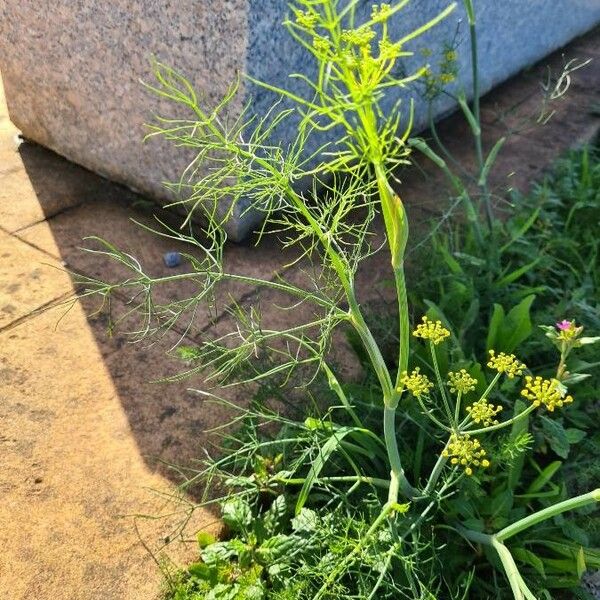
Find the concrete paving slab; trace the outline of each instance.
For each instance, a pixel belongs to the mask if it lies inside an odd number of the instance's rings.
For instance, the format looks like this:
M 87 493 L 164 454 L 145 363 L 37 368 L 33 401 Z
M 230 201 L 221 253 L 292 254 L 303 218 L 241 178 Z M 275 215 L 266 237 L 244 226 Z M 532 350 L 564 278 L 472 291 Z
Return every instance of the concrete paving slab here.
M 105 364 L 97 348 L 97 337 L 80 305 L 75 307 L 56 329 L 56 313 L 48 312 L 0 334 L 0 409 L 2 461 L 0 479 L 3 501 L 0 507 L 0 545 L 4 550 L 0 563 L 0 597 L 21 600 L 32 598 L 43 600 L 147 600 L 157 597 L 161 577 L 151 557 L 138 539 L 132 520 L 119 517 L 133 513 L 162 514 L 166 500 L 150 493 L 149 489 L 172 492 L 172 485 L 148 466 L 144 439 L 138 439 L 121 383 L 126 379 L 130 398 L 143 415 L 158 409 L 154 403 L 159 396 L 168 397 L 174 405 L 186 402 L 180 386 L 152 390 L 150 385 L 139 383 L 151 373 L 164 373 L 164 361 L 159 364 L 148 355 L 133 357 L 130 350 L 121 349 Z M 156 548 L 170 523 L 153 522 L 149 547 Z M 216 521 L 209 512 L 197 511 L 196 526 Z M 163 421 L 164 434 L 179 435 Z M 110 371 L 118 367 L 121 375 Z
M 70 292 L 72 288 L 69 276 L 63 270 L 60 262 L 35 249 L 4 232 L 0 230 L 0 330 Z
M 0 123 L 0 176 L 10 172 L 23 169 L 22 161 L 18 149 L 21 143 L 21 140 L 17 132 L 14 132 L 2 130 L 1 120 Z

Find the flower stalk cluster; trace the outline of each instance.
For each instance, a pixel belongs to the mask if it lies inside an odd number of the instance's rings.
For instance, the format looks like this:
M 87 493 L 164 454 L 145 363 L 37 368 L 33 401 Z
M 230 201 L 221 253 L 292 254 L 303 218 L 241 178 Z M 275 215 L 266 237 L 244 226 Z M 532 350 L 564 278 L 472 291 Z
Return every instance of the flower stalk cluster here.
M 426 315 L 413 331 L 413 336 L 428 341 L 432 368 L 436 378 L 440 405 L 432 407 L 432 391 L 436 385 L 418 367 L 409 374 L 405 372 L 401 379 L 401 393 L 405 390 L 418 400 L 423 413 L 440 429 L 447 431 L 450 435 L 425 489 L 430 490 L 441 475 L 444 462 L 448 459 L 452 466 L 461 466 L 466 475 L 472 476 L 477 468 L 488 468 L 491 463 L 486 451 L 478 437 L 512 425 L 528 416 L 534 409 L 542 407 L 551 412 L 573 401 L 572 396 L 568 395 L 564 386 L 557 378 L 545 379 L 540 376 L 525 375 L 520 396 L 532 401 L 529 407 L 505 421 L 500 421 L 499 416 L 504 409 L 503 405 L 491 403 L 488 399 L 504 375 L 508 381 L 522 377 L 528 367 L 514 355 L 490 350 L 487 365 L 489 369 L 496 372 L 490 383 L 474 402 L 465 407 L 466 417 L 461 420 L 461 401 L 463 396 L 476 391 L 479 381 L 464 368 L 448 372 L 445 386 L 438 366 L 436 347 L 450 338 L 450 331 L 438 320 L 432 321 Z M 446 386 L 455 397 L 453 408 L 446 392 Z M 422 402 L 424 398 L 429 399 L 429 407 Z

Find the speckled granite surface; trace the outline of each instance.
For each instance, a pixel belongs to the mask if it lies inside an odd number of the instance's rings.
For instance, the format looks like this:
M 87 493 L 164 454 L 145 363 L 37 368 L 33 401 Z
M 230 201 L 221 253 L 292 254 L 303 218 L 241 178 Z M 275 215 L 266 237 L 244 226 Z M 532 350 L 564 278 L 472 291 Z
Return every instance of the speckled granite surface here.
M 583 579 L 584 587 L 596 600 L 600 600 L 600 570 L 595 572 L 589 572 L 584 575 Z
M 4 0 L 0 7 L 0 61 L 11 118 L 28 137 L 93 170 L 163 200 L 168 198 L 160 183 L 164 180 L 177 180 L 189 157 L 154 139 L 142 145 L 143 125 L 160 106 L 141 86 L 138 79 L 151 79 L 149 60 L 152 54 L 186 74 L 210 103 L 220 96 L 239 70 L 280 85 L 295 85 L 286 75 L 293 71 L 310 72 L 312 64 L 280 25 L 287 11 L 287 0 L 185 0 L 175 1 L 113 0 L 108 4 L 92 0 Z M 600 22 L 599 0 L 526 0 L 478 0 L 482 90 L 487 90 Z M 455 40 L 460 44 L 460 79 L 468 85 L 469 75 L 465 17 L 460 7 L 442 24 L 415 43 L 414 49 Z M 397 32 L 406 31 L 426 21 L 447 5 L 449 0 L 413 0 L 399 15 L 394 26 Z M 252 97 L 254 111 L 260 114 L 273 103 L 273 95 L 248 85 L 231 108 L 235 112 Z M 234 218 L 229 233 L 238 238 L 253 224 L 252 214 Z M 416 97 L 416 126 L 424 125 L 424 102 Z M 278 133 L 282 141 L 295 134 L 293 122 Z M 374 0 L 361 0 L 361 10 L 368 11 Z M 449 102 L 438 104 L 440 114 L 451 108 Z
M 173 152 L 171 146 L 156 137 L 142 144 L 145 123 L 165 105 L 145 90 L 139 80 L 152 82 L 151 56 L 176 67 L 187 75 L 210 104 L 223 95 L 239 71 L 244 69 L 247 43 L 247 0 L 220 0 L 217 4 L 207 0 L 113 0 L 106 2 L 90 0 L 4 0 L 0 3 L 0 65 L 10 117 L 25 136 L 94 171 L 161 199 L 169 198 L 161 182 L 177 180 L 190 159 L 184 152 Z M 241 96 L 232 108 L 238 111 L 243 101 Z

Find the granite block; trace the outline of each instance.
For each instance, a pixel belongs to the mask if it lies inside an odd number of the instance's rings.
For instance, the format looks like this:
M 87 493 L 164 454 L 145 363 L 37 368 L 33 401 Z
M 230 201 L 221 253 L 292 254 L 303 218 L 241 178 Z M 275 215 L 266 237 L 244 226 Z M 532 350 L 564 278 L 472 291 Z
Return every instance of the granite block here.
M 186 75 L 209 105 L 214 104 L 240 72 L 303 93 L 301 81 L 288 79 L 291 71 L 310 75 L 315 69 L 304 50 L 292 40 L 281 24 L 289 8 L 285 0 L 220 0 L 216 2 L 185 0 L 175 3 L 149 3 L 142 0 L 116 0 L 108 4 L 92 0 L 40 0 L 5 0 L 0 9 L 0 62 L 11 118 L 26 136 L 93 170 L 163 202 L 173 201 L 161 182 L 178 180 L 191 156 L 154 137 L 143 145 L 144 125 L 154 114 L 173 110 L 143 89 L 138 80 L 152 81 L 150 58 L 154 56 Z M 482 93 L 600 23 L 600 4 L 595 0 L 566 0 L 557 3 L 546 0 L 480 0 L 477 4 Z M 459 1 L 457 9 L 443 22 L 409 45 L 416 55 L 403 67 L 410 70 L 425 60 L 420 50 L 450 44 L 458 50 L 458 85 L 470 87 L 469 53 L 466 16 Z M 449 0 L 413 0 L 396 17 L 390 29 L 396 36 L 413 29 L 446 8 Z M 252 84 L 243 85 L 230 110 L 235 117 L 248 102 L 254 114 L 261 114 L 273 105 L 273 94 Z M 227 226 L 231 237 L 239 240 L 258 222 L 261 213 L 244 210 L 248 207 L 241 204 Z M 389 101 L 415 99 L 417 130 L 426 124 L 426 101 L 418 91 L 396 90 Z M 292 118 L 277 134 L 277 141 L 286 144 L 296 133 L 296 124 Z M 435 113 L 442 116 L 453 109 L 452 97 L 446 96 L 435 104 Z M 358 0 L 358 14 L 368 14 L 373 0 Z M 314 137 L 313 148 L 323 143 L 324 137 Z M 439 58 L 435 53 L 428 59 L 434 67 Z

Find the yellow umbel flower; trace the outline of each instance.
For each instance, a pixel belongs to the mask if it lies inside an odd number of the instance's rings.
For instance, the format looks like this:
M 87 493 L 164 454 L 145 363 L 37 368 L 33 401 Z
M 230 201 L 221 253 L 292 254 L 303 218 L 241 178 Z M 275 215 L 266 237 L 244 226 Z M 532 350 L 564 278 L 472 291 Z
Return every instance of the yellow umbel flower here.
M 560 382 L 556 379 L 544 379 L 539 376 L 533 377 L 527 375 L 526 380 L 525 388 L 521 391 L 521 395 L 531 401 L 537 407 L 543 405 L 552 413 L 556 407 L 561 407 L 565 404 L 573 402 L 572 396 L 563 394 Z
M 448 84 L 454 81 L 455 81 L 456 77 L 453 73 L 448 73 L 444 72 L 440 74 L 439 78 L 441 83 L 444 84 Z
M 513 353 L 508 355 L 501 351 L 497 356 L 494 350 L 489 350 L 490 358 L 487 364 L 488 367 L 495 370 L 499 373 L 506 373 L 507 377 L 511 379 L 516 376 L 520 376 L 526 368 L 526 365 L 517 359 Z
M 364 48 L 368 46 L 376 35 L 375 31 L 369 27 L 361 27 L 357 29 L 343 30 L 341 37 L 342 41 L 354 46 L 361 48 Z
M 379 6 L 375 5 L 372 6 L 371 19 L 377 21 L 384 21 L 388 19 L 391 13 L 391 5 L 387 3 L 381 3 Z
M 314 30 L 317 20 L 317 16 L 313 13 L 305 12 L 298 10 L 295 14 L 297 24 L 311 31 Z
M 468 372 L 464 369 L 457 372 L 448 371 L 448 381 L 447 383 L 452 393 L 458 393 L 465 394 L 471 391 L 475 390 L 475 385 L 477 384 L 477 380 L 470 376 Z
M 475 423 L 481 423 L 485 427 L 498 424 L 500 422 L 495 418 L 498 413 L 502 411 L 503 407 L 499 405 L 495 406 L 491 404 L 485 399 L 481 399 L 466 408 L 467 413 L 468 412 Z
M 325 38 L 318 36 L 313 37 L 313 46 L 315 50 L 321 54 L 328 54 L 331 49 L 331 45 L 330 41 Z
M 407 372 L 403 372 L 400 382 L 416 399 L 429 394 L 429 390 L 434 387 L 434 384 L 429 380 L 427 376 L 420 373 L 420 368 L 416 367 L 409 375 Z
M 463 467 L 467 476 L 473 475 L 473 466 L 486 468 L 491 464 L 485 457 L 487 452 L 481 446 L 480 442 L 475 438 L 471 438 L 469 434 L 452 434 L 448 443 L 447 447 L 442 453 L 442 455 L 449 458 L 452 465 L 459 465 Z
M 418 325 L 413 333 L 413 336 L 432 341 L 436 345 L 440 343 L 450 335 L 450 332 L 445 328 L 444 328 L 440 320 L 434 322 L 429 320 L 427 316 L 422 316 L 422 323 Z
M 384 39 L 379 42 L 380 59 L 385 60 L 392 60 L 398 58 L 402 53 L 400 44 L 396 43 L 393 43 L 387 39 Z

